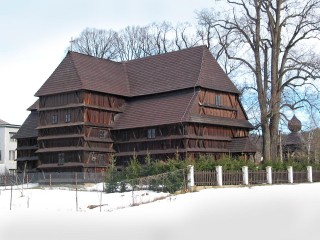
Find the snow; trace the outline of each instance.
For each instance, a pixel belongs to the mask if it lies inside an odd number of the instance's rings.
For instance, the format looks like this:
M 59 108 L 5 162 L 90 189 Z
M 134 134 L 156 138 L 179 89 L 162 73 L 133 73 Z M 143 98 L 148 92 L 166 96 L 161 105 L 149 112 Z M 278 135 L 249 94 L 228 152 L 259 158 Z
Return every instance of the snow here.
M 309 184 L 273 185 L 246 187 L 225 187 L 204 189 L 197 192 L 169 196 L 165 193 L 158 193 L 147 191 L 107 194 L 102 192 L 103 184 L 83 186 L 76 191 L 68 186 L 51 188 L 34 185 L 25 186 L 22 194 L 21 186 L 17 186 L 12 192 L 12 208 L 10 212 L 10 187 L 0 187 L 0 240 L 23 239 L 78 239 L 147 239 L 248 239 L 281 239 L 288 240 L 301 239 L 316 240 L 320 239 L 320 231 L 318 226 L 320 222 L 320 183 L 307 183 Z M 78 212 L 76 202 L 76 195 L 78 200 Z M 153 202 L 146 204 L 140 204 L 143 202 Z M 138 206 L 131 206 L 133 202 Z M 87 207 L 96 206 L 92 209 Z

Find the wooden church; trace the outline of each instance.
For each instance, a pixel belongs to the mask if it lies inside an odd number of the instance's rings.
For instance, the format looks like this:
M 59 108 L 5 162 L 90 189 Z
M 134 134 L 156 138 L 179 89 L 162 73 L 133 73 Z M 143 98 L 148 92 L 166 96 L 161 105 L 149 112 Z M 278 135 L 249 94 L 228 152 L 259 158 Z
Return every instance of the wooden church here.
M 226 154 L 248 157 L 256 152 L 255 148 L 249 141 L 248 134 L 253 127 L 249 122 L 245 112 L 239 100 L 239 92 L 204 45 L 174 52 L 123 62 L 117 62 L 93 57 L 74 52 L 69 52 L 52 74 L 34 96 L 39 97 L 37 110 L 31 109 L 34 117 L 38 118 L 36 126 L 32 123 L 37 133 L 36 150 L 33 158 L 21 158 L 20 165 L 36 159 L 38 171 L 106 171 L 111 157 L 116 158 L 117 164 L 124 165 L 134 155 L 142 160 L 148 153 L 153 159 L 164 160 L 178 153 L 182 158 L 198 156 L 202 154 L 211 155 L 217 159 Z M 27 138 L 18 132 L 18 138 L 26 140 L 17 149 L 23 149 Z M 25 126 L 30 123 L 26 119 Z

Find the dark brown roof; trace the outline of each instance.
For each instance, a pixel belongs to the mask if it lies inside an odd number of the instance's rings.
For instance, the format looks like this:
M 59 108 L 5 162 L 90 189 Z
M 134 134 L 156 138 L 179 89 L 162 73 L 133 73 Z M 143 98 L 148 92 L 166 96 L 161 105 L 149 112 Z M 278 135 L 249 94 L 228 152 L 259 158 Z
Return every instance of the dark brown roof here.
M 79 90 L 83 89 L 126 96 L 129 95 L 128 83 L 123 64 L 78 53 L 72 52 L 68 52 L 67 56 L 63 60 L 53 73 L 37 92 L 35 95 L 40 96 L 54 94 Z
M 39 90 L 35 95 L 38 96 L 74 91 L 83 89 L 124 96 L 139 96 L 178 90 L 199 86 L 211 89 L 228 92 L 239 93 L 235 86 L 223 71 L 210 52 L 205 46 L 196 47 L 177 51 L 119 63 L 73 52 L 69 52 L 57 68 Z
M 39 120 L 38 113 L 39 112 L 33 111 L 32 111 L 22 125 L 15 136 L 13 136 L 17 139 L 28 138 L 37 137 L 38 133 L 38 131 L 36 130 L 38 123 L 38 118 Z
M 187 90 L 183 91 L 163 94 L 146 97 L 142 97 L 138 99 L 134 100 L 128 102 L 123 113 L 117 115 L 114 124 L 113 129 L 123 129 L 145 127 L 168 124 L 183 122 L 185 114 L 189 105 L 189 104 L 196 95 L 195 95 L 193 90 Z
M 230 126 L 247 128 L 252 129 L 254 128 L 251 123 L 247 120 L 241 119 L 235 119 L 219 117 L 209 116 L 205 115 L 201 115 L 197 114 L 198 115 L 191 115 L 189 119 L 189 121 L 194 122 L 204 123 L 217 125 L 226 126 Z
M 217 62 L 214 58 L 209 50 L 204 46 L 202 46 L 203 53 L 201 69 L 197 85 L 202 87 L 221 91 L 226 92 L 230 92 L 239 94 L 240 92 L 238 90 L 229 78 L 225 73 Z
M 127 102 L 124 112 L 118 115 L 115 120 L 113 127 L 115 130 L 163 125 L 186 122 L 195 122 L 226 126 L 232 126 L 252 129 L 253 127 L 248 120 L 243 119 L 233 119 L 220 117 L 216 117 L 196 114 L 190 114 L 190 110 L 193 105 L 198 103 L 196 101 L 198 92 L 191 89 L 187 90 L 155 95 L 147 97 L 141 97 Z
M 37 100 L 26 110 L 31 111 L 38 110 L 39 106 L 39 99 Z
M 228 146 L 228 150 L 233 153 L 246 153 L 251 152 L 253 153 L 257 151 L 257 150 L 256 146 L 252 143 L 248 137 L 244 137 L 242 138 L 236 138 L 232 139 L 232 140 Z
M 300 132 L 292 132 L 287 135 L 285 135 L 283 136 L 282 145 L 286 146 L 287 145 L 305 145 L 306 143 L 304 138 Z
M 126 62 L 126 68 L 130 85 L 130 91 L 132 96 L 137 96 L 165 92 L 188 88 L 197 86 L 201 86 L 206 88 L 230 92 L 239 93 L 235 86 L 223 71 L 205 45 L 169 53 L 138 59 Z

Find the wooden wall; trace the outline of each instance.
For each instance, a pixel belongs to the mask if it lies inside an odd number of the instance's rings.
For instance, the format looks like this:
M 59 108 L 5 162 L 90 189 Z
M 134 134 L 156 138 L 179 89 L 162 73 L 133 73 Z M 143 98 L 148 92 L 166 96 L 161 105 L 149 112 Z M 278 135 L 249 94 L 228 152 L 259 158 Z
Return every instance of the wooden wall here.
M 193 113 L 204 115 L 219 117 L 223 117 L 235 119 L 246 119 L 245 114 L 240 104 L 237 94 L 217 91 L 204 89 L 201 89 L 197 96 L 197 100 L 196 105 L 192 108 Z M 220 101 L 219 106 L 216 101 L 216 96 L 220 96 Z
M 40 159 L 42 164 L 58 163 L 59 159 L 59 152 L 53 152 L 51 148 L 69 147 L 74 150 L 64 151 L 64 163 L 75 162 L 84 163 L 87 168 L 91 168 L 95 167 L 106 168 L 111 154 L 114 152 L 113 147 L 113 141 L 110 134 L 110 126 L 114 120 L 115 115 L 122 112 L 125 100 L 116 96 L 87 91 L 76 91 L 78 92 L 65 93 L 40 97 L 39 115 L 40 119 L 39 130 L 39 135 L 38 139 L 40 152 Z

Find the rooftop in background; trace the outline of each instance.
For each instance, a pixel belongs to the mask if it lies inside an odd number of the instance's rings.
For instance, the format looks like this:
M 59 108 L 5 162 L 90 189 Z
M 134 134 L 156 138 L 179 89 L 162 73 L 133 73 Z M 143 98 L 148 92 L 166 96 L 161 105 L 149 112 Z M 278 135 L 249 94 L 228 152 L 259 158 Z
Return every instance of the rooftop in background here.
M 0 119 L 0 125 L 7 125 L 10 124 L 6 122 Z

